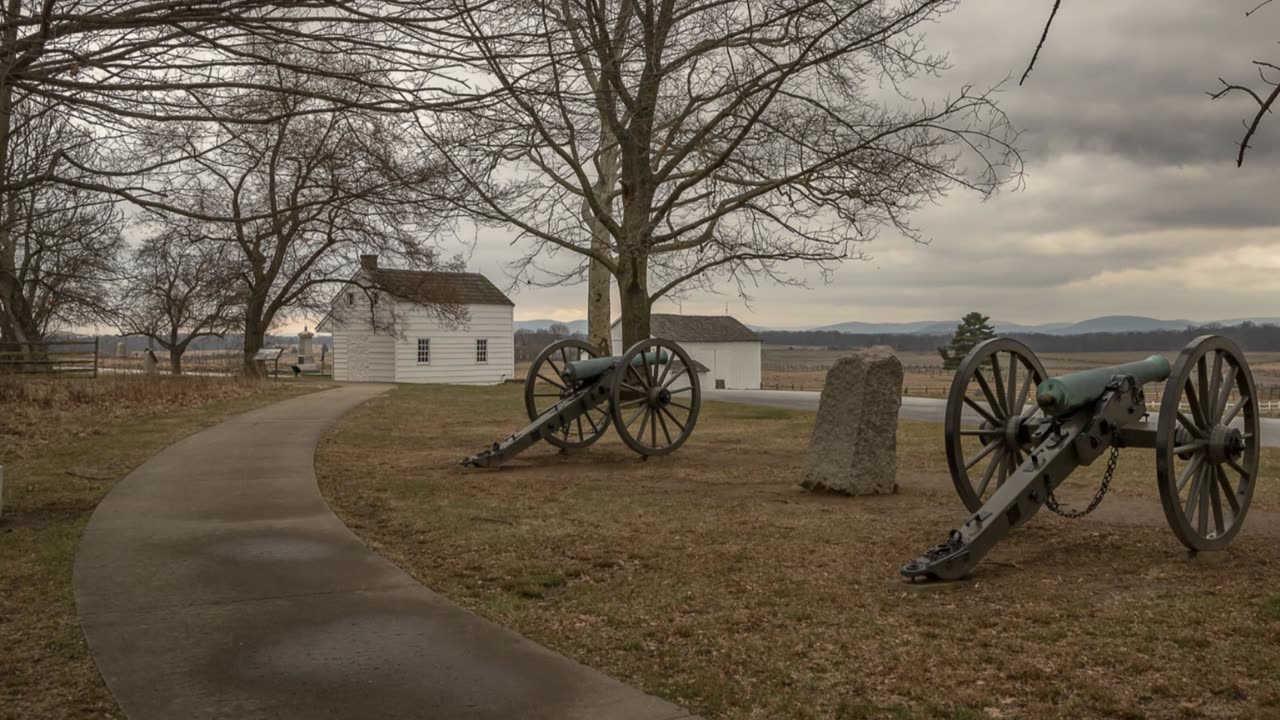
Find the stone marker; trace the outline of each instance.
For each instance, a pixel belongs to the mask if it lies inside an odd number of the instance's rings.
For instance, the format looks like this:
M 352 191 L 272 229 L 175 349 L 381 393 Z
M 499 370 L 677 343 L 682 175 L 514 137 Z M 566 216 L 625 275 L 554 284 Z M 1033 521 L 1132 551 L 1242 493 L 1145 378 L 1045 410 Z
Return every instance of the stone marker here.
M 901 403 L 903 367 L 887 346 L 876 346 L 839 359 L 827 374 L 805 464 L 801 485 L 809 490 L 841 493 L 850 495 L 887 494 L 896 492 L 896 435 L 898 411 Z

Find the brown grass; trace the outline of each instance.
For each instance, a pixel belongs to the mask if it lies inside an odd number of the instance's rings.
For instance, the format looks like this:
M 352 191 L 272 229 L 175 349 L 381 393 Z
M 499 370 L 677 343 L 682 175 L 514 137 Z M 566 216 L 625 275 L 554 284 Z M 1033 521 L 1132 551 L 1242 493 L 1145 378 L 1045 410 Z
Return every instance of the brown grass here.
M 51 720 L 122 717 L 91 661 L 77 620 L 71 586 L 72 563 L 83 527 L 101 498 L 133 468 L 164 447 L 223 418 L 278 400 L 325 386 L 315 383 L 251 383 L 215 378 L 112 377 L 95 380 L 2 380 L 0 386 L 0 464 L 4 465 L 4 505 L 0 523 L 0 719 Z
M 1196 718 L 1280 716 L 1280 582 L 1274 572 L 1275 517 L 1260 514 L 1227 554 L 1190 560 L 1160 519 L 1143 451 L 1127 451 L 1115 493 L 1147 498 L 1143 501 L 1112 500 L 1112 520 L 1069 522 L 1043 513 L 999 547 L 971 581 L 922 592 L 900 581 L 896 568 L 938 540 L 964 515 L 943 473 L 940 426 L 903 422 L 899 434 L 901 492 L 894 497 L 848 498 L 806 495 L 796 485 L 813 414 L 709 403 L 691 442 L 671 457 L 640 462 L 611 434 L 587 451 L 564 457 L 541 445 L 502 471 L 463 470 L 456 461 L 521 425 L 517 386 L 491 388 L 403 387 L 356 410 L 330 433 L 317 454 L 322 488 L 343 519 L 376 548 L 430 586 L 483 615 L 625 681 L 690 707 L 707 718 Z M 1254 505 L 1275 504 L 1276 451 L 1265 451 L 1267 489 Z M 1083 495 L 1087 478 L 1072 481 Z

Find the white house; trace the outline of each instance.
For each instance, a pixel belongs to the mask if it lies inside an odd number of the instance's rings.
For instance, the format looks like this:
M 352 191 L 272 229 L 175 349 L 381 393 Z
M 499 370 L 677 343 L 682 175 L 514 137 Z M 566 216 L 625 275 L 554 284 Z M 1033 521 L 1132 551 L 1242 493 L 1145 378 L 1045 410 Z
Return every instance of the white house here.
M 334 380 L 488 385 L 500 383 L 514 376 L 513 303 L 483 275 L 476 273 L 415 271 L 379 268 L 376 256 L 362 256 L 358 287 L 345 287 L 335 298 L 330 310 L 316 329 L 332 334 L 332 363 Z M 465 309 L 465 318 L 454 326 L 428 308 L 442 306 Z
M 650 325 L 652 336 L 674 341 L 681 345 L 695 362 L 707 368 L 705 374 L 699 367 L 699 377 L 703 388 L 745 389 L 759 389 L 761 384 L 761 341 L 758 335 L 732 316 L 704 316 L 661 314 L 651 314 Z M 623 347 L 621 322 L 613 323 L 611 341 L 614 354 L 622 354 L 627 348 Z

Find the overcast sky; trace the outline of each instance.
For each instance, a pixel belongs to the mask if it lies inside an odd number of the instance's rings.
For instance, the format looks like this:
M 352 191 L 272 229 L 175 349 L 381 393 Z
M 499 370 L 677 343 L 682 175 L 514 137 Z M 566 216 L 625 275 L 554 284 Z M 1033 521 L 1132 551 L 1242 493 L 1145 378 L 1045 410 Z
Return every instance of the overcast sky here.
M 809 326 L 853 320 L 872 322 L 951 319 L 973 309 L 1003 320 L 1027 323 L 1077 320 L 1109 313 L 1201 320 L 1280 315 L 1280 190 L 1273 161 L 1280 152 L 1280 116 L 1264 124 L 1242 169 L 1233 164 L 1249 104 L 1242 95 L 1214 102 L 1205 95 L 1223 78 L 1256 83 L 1251 59 L 1280 60 L 1280 5 L 1246 19 L 1243 14 L 1258 0 L 1088 0 L 1064 3 L 1033 75 L 1023 87 L 1016 86 L 1052 4 L 1050 0 L 967 0 L 928 33 L 929 49 L 949 53 L 953 67 L 945 79 L 952 89 L 968 82 L 987 87 L 1011 76 L 1000 103 L 1020 130 L 1027 172 L 1025 189 L 980 202 L 959 192 L 914 217 L 928 242 L 926 246 L 886 232 L 864 248 L 872 259 L 845 263 L 827 285 L 813 272 L 809 288 L 761 287 L 748 306 L 726 285 L 724 295 L 698 294 L 681 303 L 684 313 L 729 313 L 748 323 L 773 327 Z M 517 318 L 570 320 L 585 317 L 585 286 L 514 289 Z M 487 232 L 476 238 L 470 265 L 506 288 L 503 262 L 517 255 L 501 232 Z M 663 302 L 656 310 L 673 311 L 676 306 Z

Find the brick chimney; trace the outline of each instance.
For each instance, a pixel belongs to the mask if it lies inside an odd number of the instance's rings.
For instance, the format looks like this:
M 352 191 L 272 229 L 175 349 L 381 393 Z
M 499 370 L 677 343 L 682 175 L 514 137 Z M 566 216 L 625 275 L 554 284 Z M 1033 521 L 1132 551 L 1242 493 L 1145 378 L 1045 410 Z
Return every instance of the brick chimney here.
M 378 259 L 377 255 L 360 255 L 360 264 L 362 269 L 369 272 L 376 271 L 378 267 Z

